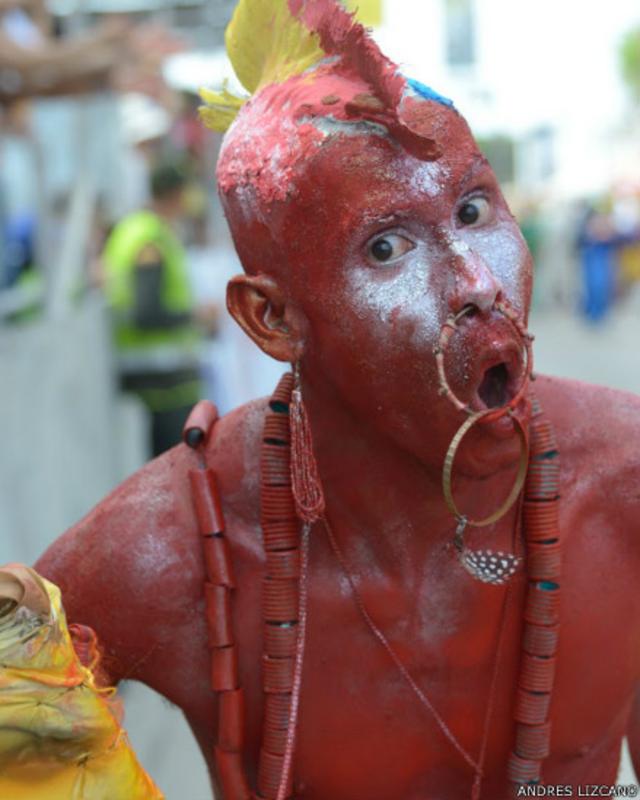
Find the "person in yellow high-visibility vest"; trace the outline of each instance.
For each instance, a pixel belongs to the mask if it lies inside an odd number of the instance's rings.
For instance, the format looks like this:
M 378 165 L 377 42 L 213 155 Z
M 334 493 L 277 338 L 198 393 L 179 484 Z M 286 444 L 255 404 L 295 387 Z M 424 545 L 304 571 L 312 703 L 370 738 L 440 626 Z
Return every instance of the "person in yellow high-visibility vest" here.
M 151 176 L 151 203 L 149 208 L 132 213 L 118 223 L 108 238 L 103 255 L 106 296 L 113 313 L 115 342 L 122 389 L 137 394 L 151 414 L 153 456 L 157 455 L 179 442 L 182 426 L 191 407 L 200 398 L 199 359 L 198 345 L 200 338 L 198 323 L 210 321 L 214 313 L 210 307 L 196 308 L 191 291 L 185 251 L 174 229 L 184 212 L 185 177 L 175 166 L 165 165 L 156 169 Z

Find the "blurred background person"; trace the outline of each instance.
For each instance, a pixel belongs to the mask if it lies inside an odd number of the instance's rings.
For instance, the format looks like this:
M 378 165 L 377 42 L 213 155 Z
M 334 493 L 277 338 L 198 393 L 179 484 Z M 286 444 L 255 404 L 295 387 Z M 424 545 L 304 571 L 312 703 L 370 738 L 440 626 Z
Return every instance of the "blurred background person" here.
M 577 248 L 580 262 L 583 289 L 580 307 L 589 323 L 601 323 L 610 312 L 614 304 L 629 293 L 631 286 L 637 279 L 637 262 L 640 244 L 640 225 L 638 221 L 638 209 L 634 197 L 629 197 L 624 201 L 613 196 L 607 196 L 594 203 L 585 203 L 577 232 Z
M 148 208 L 133 212 L 118 223 L 107 240 L 104 252 L 104 284 L 107 299 L 113 315 L 114 332 L 121 389 L 138 395 L 151 415 L 151 453 L 156 456 L 178 443 L 188 413 L 201 396 L 199 345 L 201 331 L 214 332 L 217 310 L 213 305 L 196 305 L 192 294 L 185 250 L 179 238 L 179 226 L 185 215 L 186 176 L 175 165 L 166 164 L 155 167 L 150 180 L 151 201 Z
M 588 206 L 578 232 L 578 250 L 581 264 L 584 296 L 581 306 L 587 320 L 593 323 L 600 322 L 608 312 L 615 297 L 616 275 L 616 253 L 620 243 L 615 233 L 610 216 L 603 210 Z

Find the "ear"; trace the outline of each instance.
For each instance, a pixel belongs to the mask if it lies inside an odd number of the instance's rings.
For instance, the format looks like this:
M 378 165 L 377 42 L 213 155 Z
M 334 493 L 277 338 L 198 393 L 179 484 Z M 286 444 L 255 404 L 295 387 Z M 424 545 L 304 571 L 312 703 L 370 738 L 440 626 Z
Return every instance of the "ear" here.
M 303 348 L 302 321 L 299 313 L 286 302 L 283 294 L 275 280 L 265 275 L 238 275 L 231 279 L 227 287 L 227 307 L 232 316 L 249 337 L 266 353 L 277 360 L 295 364 L 302 354 Z

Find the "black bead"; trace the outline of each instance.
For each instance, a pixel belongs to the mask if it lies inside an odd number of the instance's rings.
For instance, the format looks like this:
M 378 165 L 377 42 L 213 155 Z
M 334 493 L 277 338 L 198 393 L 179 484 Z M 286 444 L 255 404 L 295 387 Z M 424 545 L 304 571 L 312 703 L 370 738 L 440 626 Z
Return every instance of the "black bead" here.
M 202 443 L 205 437 L 205 432 L 200 428 L 195 427 L 189 429 L 186 433 L 185 437 L 185 441 L 188 446 L 193 449 L 197 449 Z

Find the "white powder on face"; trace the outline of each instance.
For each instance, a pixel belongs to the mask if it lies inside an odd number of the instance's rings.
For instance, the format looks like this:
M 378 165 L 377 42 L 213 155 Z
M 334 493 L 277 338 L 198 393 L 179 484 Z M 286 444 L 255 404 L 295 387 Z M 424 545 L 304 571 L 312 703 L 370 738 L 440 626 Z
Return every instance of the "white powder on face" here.
M 471 228 L 456 231 L 443 226 L 439 228 L 438 235 L 451 254 L 465 260 L 475 258 L 484 263 L 488 271 L 490 271 L 504 293 L 517 310 L 523 312 L 523 294 L 528 272 L 523 265 L 521 236 L 518 230 L 507 224 L 503 224 L 489 229 Z M 466 239 L 471 239 L 471 245 Z
M 436 230 L 438 238 L 445 244 L 450 254 L 463 258 L 467 258 L 471 256 L 473 251 L 466 241 L 445 225 L 440 225 Z
M 412 329 L 411 344 L 421 349 L 427 348 L 430 354 L 438 339 L 441 326 L 447 314 L 447 305 L 444 297 L 433 292 L 431 275 L 433 256 L 427 241 L 416 241 L 416 247 L 395 267 L 380 266 L 376 275 L 376 268 L 364 266 L 353 273 L 350 279 L 350 286 L 360 317 L 374 315 L 388 330 L 395 322 L 409 324 Z M 438 198 L 446 189 L 451 170 L 439 162 L 421 162 L 414 169 L 407 187 L 407 195 L 415 197 L 423 196 L 426 203 Z M 466 244 L 451 237 L 451 247 L 459 249 L 461 253 L 469 251 Z
M 522 313 L 527 272 L 522 263 L 522 245 L 517 232 L 505 225 L 484 233 L 469 230 L 466 234 L 474 237 L 471 244 L 463 239 L 463 233 L 442 226 L 435 232 L 440 251 L 439 256 L 435 256 L 432 243 L 418 241 L 414 250 L 394 266 L 376 268 L 363 266 L 353 271 L 348 281 L 357 317 L 369 320 L 380 329 L 376 336 L 387 346 L 406 347 L 408 357 L 432 359 L 440 334 L 442 324 L 451 310 L 449 299 L 460 273 L 455 266 L 455 260 L 473 260 L 486 265 L 486 280 L 491 280 L 491 286 L 498 284 L 515 308 Z M 456 337 L 452 345 L 453 363 L 450 369 L 451 377 L 466 384 L 471 373 L 467 338 Z M 453 267 L 442 280 L 437 279 L 432 270 L 448 269 L 447 265 Z
M 377 268 L 363 266 L 350 274 L 349 285 L 357 315 L 363 318 L 374 318 L 384 325 L 383 335 L 387 335 L 396 323 L 410 323 L 412 330 L 412 343 L 420 348 L 427 347 L 432 349 L 439 334 L 444 303 L 430 291 L 430 266 L 426 244 L 418 243 L 416 248 L 400 267 L 379 267 L 387 275 L 375 274 Z
M 367 136 L 372 135 L 385 138 L 389 136 L 387 129 L 382 125 L 372 122 L 364 120 L 352 122 L 339 120 L 330 115 L 319 117 L 305 117 L 301 118 L 300 123 L 307 123 L 312 125 L 327 137 L 340 135 L 351 136 Z
M 339 120 L 331 116 L 323 117 L 306 116 L 294 121 L 286 115 L 276 117 L 254 113 L 239 117 L 230 130 L 221 154 L 224 164 L 224 179 L 220 184 L 224 194 L 227 186 L 233 185 L 243 222 L 247 224 L 255 220 L 268 224 L 267 206 L 271 200 L 286 200 L 295 192 L 294 174 L 297 165 L 309 154 L 302 139 L 308 140 L 308 127 L 305 135 L 304 125 L 312 127 L 318 140 L 315 144 L 319 147 L 326 141 L 337 136 L 389 138 L 389 133 L 383 125 L 363 120 L 351 122 Z M 255 146 L 256 139 L 278 139 L 270 150 Z M 277 125 L 277 138 L 273 133 Z
M 468 256 L 472 253 L 471 249 L 468 244 L 459 238 L 454 237 L 449 234 L 449 243 L 450 251 L 455 255 L 460 257 L 464 257 Z
M 286 200 L 294 189 L 294 176 L 298 163 L 309 157 L 315 146 L 322 144 L 323 139 L 316 131 L 295 121 L 285 114 L 271 113 L 263 98 L 258 97 L 247 112 L 238 116 L 225 137 L 218 161 L 218 183 L 223 195 L 232 189 L 237 193 L 246 186 L 256 199 L 242 208 L 247 219 L 264 218 L 265 213 L 260 205 L 268 206 L 271 202 Z
M 436 199 L 444 192 L 450 176 L 450 169 L 438 161 L 421 163 L 415 170 L 411 179 L 410 187 L 413 192 L 422 192 L 432 199 Z
M 528 277 L 528 272 L 523 265 L 523 241 L 518 229 L 514 226 L 500 225 L 498 229 L 474 232 L 474 249 L 485 261 L 487 265 L 501 285 L 503 290 L 510 302 L 521 314 L 525 312 L 524 304 L 525 300 L 524 292 Z
M 237 209 L 237 213 L 241 218 L 243 224 L 247 225 L 256 220 L 264 223 L 265 220 L 261 205 L 257 198 L 255 190 L 251 185 L 246 184 L 237 186 L 235 193 L 235 204 Z

